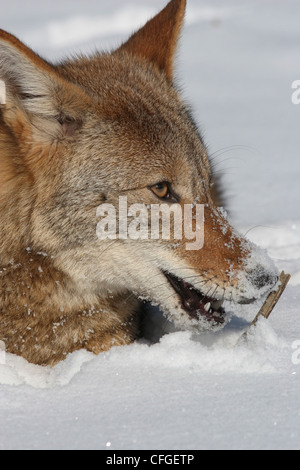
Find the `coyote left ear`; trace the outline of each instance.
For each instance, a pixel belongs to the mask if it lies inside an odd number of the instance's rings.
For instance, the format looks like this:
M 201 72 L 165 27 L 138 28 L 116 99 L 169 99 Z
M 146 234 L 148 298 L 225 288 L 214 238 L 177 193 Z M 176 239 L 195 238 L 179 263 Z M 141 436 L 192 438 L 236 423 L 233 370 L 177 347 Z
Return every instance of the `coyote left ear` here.
M 147 22 L 145 26 L 130 37 L 128 41 L 117 50 L 122 51 L 126 51 L 145 59 L 156 65 L 159 69 L 166 74 L 167 79 L 171 81 L 173 77 L 173 62 L 177 43 L 184 17 L 186 5 L 186 0 L 171 0 L 168 4 L 156 17 Z

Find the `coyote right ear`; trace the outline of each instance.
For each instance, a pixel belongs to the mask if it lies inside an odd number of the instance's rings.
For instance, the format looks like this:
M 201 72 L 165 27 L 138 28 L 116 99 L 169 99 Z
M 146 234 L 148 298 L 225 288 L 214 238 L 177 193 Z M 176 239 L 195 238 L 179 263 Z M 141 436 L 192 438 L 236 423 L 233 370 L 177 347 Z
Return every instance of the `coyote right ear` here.
M 120 51 L 124 50 L 147 60 L 156 66 L 165 73 L 168 80 L 172 80 L 173 76 L 173 62 L 177 43 L 184 17 L 186 5 L 186 0 L 171 0 L 168 4 L 161 12 L 152 19 L 146 23 L 146 25 L 130 37 L 129 40 L 118 49 Z
M 72 135 L 80 123 L 81 116 L 80 111 L 82 103 L 88 99 L 82 90 L 70 83 L 65 81 L 57 72 L 54 66 L 45 61 L 15 37 L 7 32 L 0 30 L 0 110 L 6 124 L 15 132 L 19 132 L 26 127 L 30 133 L 33 140 L 45 141 Z

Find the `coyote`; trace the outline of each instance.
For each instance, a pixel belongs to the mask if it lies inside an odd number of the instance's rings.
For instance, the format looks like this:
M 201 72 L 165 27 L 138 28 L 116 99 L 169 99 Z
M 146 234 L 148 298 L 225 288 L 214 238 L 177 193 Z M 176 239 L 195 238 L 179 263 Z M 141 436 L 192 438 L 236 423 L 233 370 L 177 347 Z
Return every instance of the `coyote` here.
M 205 144 L 192 117 L 189 107 L 183 101 L 174 83 L 173 62 L 186 8 L 186 0 L 171 0 L 163 10 L 112 53 L 96 53 L 88 57 L 82 55 L 56 64 L 46 61 L 9 33 L 0 30 L 0 217 L 0 340 L 5 343 L 6 351 L 22 356 L 32 363 L 52 366 L 74 351 L 84 348 L 97 354 L 113 346 L 131 343 L 140 335 L 140 320 L 145 300 L 156 305 L 180 328 L 197 330 L 222 328 L 227 317 L 222 302 L 249 303 L 270 291 L 277 282 L 277 272 L 267 257 L 232 228 L 220 206 L 220 196 Z M 126 197 L 129 204 L 193 206 L 200 204 L 204 207 L 204 244 L 199 250 L 186 250 L 187 239 L 184 234 L 181 239 L 134 239 L 116 236 L 112 239 L 100 239 L 97 235 L 97 210 L 102 204 L 119 205 L 119 197 Z

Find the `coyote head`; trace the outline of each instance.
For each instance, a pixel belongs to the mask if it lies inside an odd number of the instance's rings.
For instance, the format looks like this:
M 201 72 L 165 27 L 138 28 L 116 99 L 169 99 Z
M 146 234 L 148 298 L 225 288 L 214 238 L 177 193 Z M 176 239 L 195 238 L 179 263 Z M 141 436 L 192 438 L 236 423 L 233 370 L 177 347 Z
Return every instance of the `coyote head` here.
M 74 298 L 91 299 L 96 296 L 108 299 L 117 296 L 145 298 L 158 306 L 180 326 L 198 328 L 217 328 L 223 324 L 225 313 L 221 303 L 225 300 L 248 304 L 274 287 L 277 279 L 276 270 L 266 256 L 233 229 L 219 206 L 219 200 L 207 149 L 188 108 L 182 99 L 174 82 L 173 61 L 185 11 L 185 0 L 172 0 L 161 12 L 115 51 L 108 53 L 97 53 L 89 57 L 81 56 L 53 65 L 44 60 L 11 35 L 2 31 L 0 35 L 0 78 L 5 84 L 5 102 L 1 104 L 0 137 L 0 200 L 2 224 L 1 257 L 7 260 L 30 247 L 31 253 L 46 253 L 60 272 L 65 273 L 72 284 Z M 98 207 L 102 204 L 114 205 L 118 216 L 120 197 L 126 197 L 129 205 L 138 204 L 149 206 L 161 203 L 182 207 L 200 204 L 203 208 L 203 246 L 196 250 L 187 250 L 186 246 L 190 241 L 183 232 L 182 239 L 161 239 L 120 237 L 117 232 L 113 239 L 99 240 L 96 232 Z

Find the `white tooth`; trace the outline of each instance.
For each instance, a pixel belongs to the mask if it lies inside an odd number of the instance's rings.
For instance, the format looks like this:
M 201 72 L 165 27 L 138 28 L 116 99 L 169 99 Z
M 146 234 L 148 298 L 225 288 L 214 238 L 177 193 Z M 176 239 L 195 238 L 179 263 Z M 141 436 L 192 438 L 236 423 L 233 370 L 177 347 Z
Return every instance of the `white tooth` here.
M 211 303 L 209 302 L 205 304 L 204 309 L 208 312 L 209 312 L 211 305 Z

